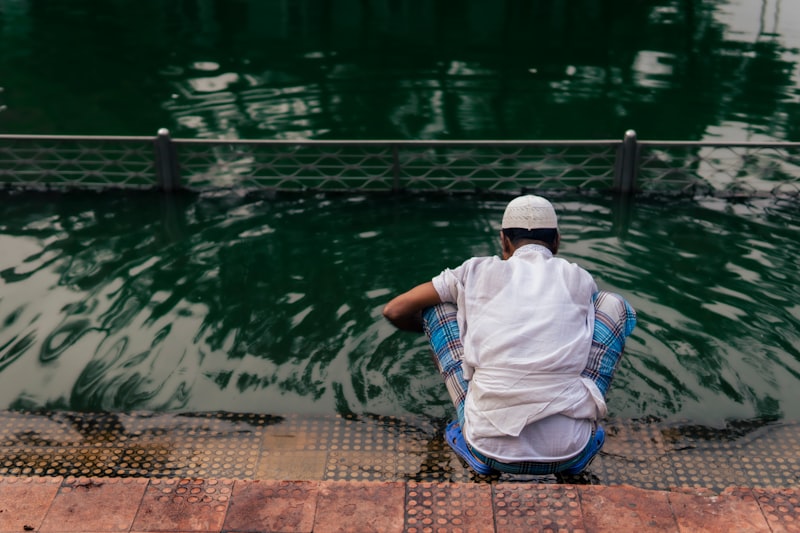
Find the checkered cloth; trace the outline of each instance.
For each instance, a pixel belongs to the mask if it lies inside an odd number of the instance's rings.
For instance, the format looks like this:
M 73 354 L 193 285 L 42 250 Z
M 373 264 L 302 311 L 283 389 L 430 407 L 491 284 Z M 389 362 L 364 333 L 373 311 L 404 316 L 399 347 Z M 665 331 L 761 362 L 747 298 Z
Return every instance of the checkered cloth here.
M 636 312 L 620 295 L 601 290 L 592 297 L 595 308 L 595 325 L 588 363 L 581 375 L 594 381 L 605 398 L 621 358 L 626 340 L 636 325 Z M 464 404 L 469 383 L 463 377 L 462 366 L 463 350 L 456 318 L 456 306 L 447 302 L 423 310 L 424 330 L 429 339 L 436 366 L 444 380 L 446 387 L 456 409 L 459 425 L 464 426 Z M 579 462 L 585 454 L 592 452 L 590 445 L 575 458 L 559 463 L 537 463 L 533 462 L 501 463 L 473 451 L 477 458 L 496 470 L 509 473 L 538 475 L 550 474 L 566 469 Z
M 595 322 L 591 348 L 588 363 L 581 375 L 594 381 L 605 398 L 622 356 L 626 339 L 632 332 L 636 324 L 636 314 L 632 307 L 620 295 L 604 291 L 599 291 L 593 295 L 593 301 L 595 308 Z

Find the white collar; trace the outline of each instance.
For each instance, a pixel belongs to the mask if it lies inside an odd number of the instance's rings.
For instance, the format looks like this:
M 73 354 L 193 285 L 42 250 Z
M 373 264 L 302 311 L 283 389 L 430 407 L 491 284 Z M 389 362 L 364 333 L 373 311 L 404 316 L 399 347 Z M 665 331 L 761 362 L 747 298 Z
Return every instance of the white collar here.
M 553 257 L 553 254 L 550 249 L 542 245 L 536 244 L 527 244 L 517 249 L 512 256 L 522 255 L 526 255 L 530 253 L 540 253 L 546 256 L 548 259 Z

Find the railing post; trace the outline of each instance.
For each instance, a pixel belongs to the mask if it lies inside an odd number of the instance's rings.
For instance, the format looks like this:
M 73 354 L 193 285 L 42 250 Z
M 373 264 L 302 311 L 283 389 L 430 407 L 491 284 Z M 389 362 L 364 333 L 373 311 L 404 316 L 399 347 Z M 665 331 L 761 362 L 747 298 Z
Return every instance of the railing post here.
M 397 143 L 392 143 L 391 147 L 392 153 L 392 162 L 393 184 L 392 188 L 393 192 L 399 191 L 400 187 L 400 174 L 399 151 Z
M 637 176 L 638 166 L 638 146 L 636 132 L 633 130 L 627 130 L 622 143 L 618 151 L 615 166 L 614 191 L 621 194 L 631 194 L 634 190 Z
M 169 130 L 165 128 L 160 128 L 155 143 L 156 167 L 156 172 L 158 183 L 158 188 L 165 192 L 172 192 L 180 189 L 180 172 L 175 147 L 170 137 Z

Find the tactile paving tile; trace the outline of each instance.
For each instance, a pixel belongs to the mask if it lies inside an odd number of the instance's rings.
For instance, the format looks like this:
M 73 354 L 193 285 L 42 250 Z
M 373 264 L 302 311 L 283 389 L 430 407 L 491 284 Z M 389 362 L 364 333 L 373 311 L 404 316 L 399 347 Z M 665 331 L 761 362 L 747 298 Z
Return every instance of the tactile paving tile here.
M 394 450 L 402 451 L 415 450 L 425 450 L 436 435 L 436 429 L 423 419 L 410 420 L 381 416 L 362 416 L 286 415 L 280 422 L 264 427 L 262 444 L 266 451 L 289 450 L 375 451 Z
M 443 451 L 426 452 L 331 452 L 328 461 L 324 480 L 390 481 L 396 480 L 433 481 L 443 481 L 454 480 L 451 454 Z
M 576 488 L 570 485 L 519 485 L 505 483 L 493 485 L 496 529 L 497 533 L 515 531 L 569 531 L 584 530 L 579 494 Z
M 362 416 L 349 418 L 351 425 L 355 424 L 354 431 L 361 434 L 362 438 L 353 443 L 353 446 L 360 446 L 361 451 L 379 451 L 383 449 L 391 449 L 400 451 L 425 450 L 438 440 L 436 435 L 442 432 L 428 421 L 418 418 L 391 417 L 385 416 Z
M 309 481 L 258 480 L 254 481 L 235 481 L 223 528 L 223 531 L 239 532 L 260 531 L 287 531 L 306 532 L 314 530 L 314 520 L 317 509 L 319 484 Z
M 436 423 L 424 419 L 414 418 L 415 419 L 405 420 L 401 419 L 398 423 L 389 426 L 389 430 L 394 434 L 397 451 L 440 451 L 448 448 L 442 437 L 444 430 L 447 421 Z
M 181 456 L 180 452 L 173 450 L 171 446 L 157 443 L 137 443 L 130 443 L 123 449 L 119 458 L 115 465 L 117 476 L 136 476 L 155 477 L 169 475 L 186 470 L 187 460 Z
M 262 448 L 268 452 L 279 450 L 289 450 L 306 451 L 327 450 L 348 431 L 344 426 L 348 425 L 348 420 L 338 416 L 327 416 L 311 415 L 307 416 L 289 415 L 282 418 L 280 422 L 264 427 L 262 438 Z
M 491 486 L 487 484 L 451 483 L 423 483 L 409 482 L 406 491 L 405 526 L 404 531 L 411 533 L 427 531 L 481 531 L 492 527 L 493 515 Z
M 701 450 L 712 450 L 716 453 L 730 453 L 737 448 L 743 437 L 767 424 L 766 422 L 752 422 L 742 421 L 735 425 L 729 425 L 723 428 L 718 428 L 693 424 L 684 422 L 671 424 L 661 429 L 662 438 L 668 450 L 682 450 L 686 449 Z
M 577 476 L 559 476 L 554 474 L 548 475 L 532 475 L 512 474 L 500 473 L 496 478 L 496 483 L 525 483 L 545 485 L 546 484 L 558 484 L 564 482 L 570 484 L 591 484 L 592 480 L 598 479 L 589 470 Z
M 69 476 L 115 476 L 117 472 L 116 465 L 124 450 L 108 448 L 59 447 L 40 447 L 36 448 L 8 448 L 3 451 L 0 463 L 0 475 Z
M 587 469 L 580 476 L 560 477 L 557 482 L 586 485 L 627 484 L 638 487 L 655 490 L 664 490 L 674 486 L 677 480 L 674 474 L 674 467 L 667 454 L 668 447 L 665 443 L 659 426 L 645 420 L 606 420 L 603 425 L 606 431 L 606 440 L 602 450 Z
M 641 456 L 631 455 L 627 456 L 607 455 L 602 452 L 587 469 L 588 473 L 596 477 L 596 481 L 591 484 L 607 485 L 626 484 L 641 488 L 653 490 L 666 490 L 679 484 L 672 461 L 666 455 L 647 455 Z
M 779 456 L 754 454 L 738 457 L 737 463 L 745 478 L 744 484 L 751 487 L 770 488 L 793 487 L 800 487 L 800 463 L 796 450 Z
M 230 438 L 228 443 L 218 441 L 192 446 L 188 445 L 175 449 L 133 447 L 126 449 L 118 467 L 117 475 L 126 476 L 169 477 L 228 477 L 251 478 L 255 475 L 259 455 L 258 448 L 248 443 L 241 444 Z
M 260 439 L 266 426 L 280 422 L 283 418 L 266 415 L 252 415 L 233 413 L 163 414 L 153 414 L 133 413 L 135 414 L 119 415 L 120 426 L 119 435 L 120 440 L 146 442 L 153 440 L 195 444 L 204 442 L 205 440 L 232 437 L 242 440 L 247 438 Z
M 635 421 L 616 420 L 609 423 L 603 424 L 606 434 L 606 440 L 602 450 L 605 454 L 630 455 L 634 456 L 651 455 L 662 455 L 667 451 L 662 434 L 659 427 L 644 421 Z
M 286 450 L 288 451 L 266 452 L 261 454 L 257 468 L 255 479 L 272 480 L 290 479 L 297 480 L 324 480 L 328 456 L 328 452 L 323 450 Z
M 375 424 L 363 424 L 352 420 L 351 423 L 344 423 L 336 426 L 331 436 L 331 441 L 329 445 L 329 450 L 334 451 L 355 452 L 368 451 L 379 451 L 392 450 L 396 449 L 396 443 L 390 434 L 377 430 Z
M 3 413 L 2 420 L 10 423 L 3 427 L 2 442 L 6 444 L 0 463 L 0 475 L 41 475 L 131 477 L 138 476 L 157 477 L 161 476 L 252 477 L 256 472 L 263 425 L 275 422 L 273 416 L 231 414 L 195 415 L 83 414 L 63 413 L 38 414 L 18 413 Z
M 78 446 L 86 443 L 86 435 L 73 425 L 71 415 L 67 413 L 31 413 L 2 411 L 0 415 L 0 446 Z
M 233 488 L 233 480 L 201 479 L 173 479 L 150 479 L 132 529 L 138 531 L 187 531 L 191 530 L 214 531 L 221 530 Z
M 790 451 L 800 449 L 800 424 L 796 423 L 775 423 L 762 426 L 742 436 L 736 443 L 737 447 L 742 450 L 755 453 L 783 455 Z
M 753 493 L 768 523 L 774 531 L 800 532 L 800 492 L 796 489 L 785 489 L 778 491 L 767 491 L 756 488 Z
M 740 486 L 746 485 L 746 478 L 737 461 L 733 457 L 717 453 L 712 450 L 686 450 L 672 454 L 670 458 L 674 466 L 677 482 L 676 486 L 706 488 L 719 492 L 727 487 Z
M 800 460 L 797 452 L 800 447 L 800 425 L 793 423 L 791 424 L 774 424 L 759 428 L 738 441 L 736 451 L 737 463 L 745 474 L 748 486 L 768 488 L 791 487 L 800 487 Z

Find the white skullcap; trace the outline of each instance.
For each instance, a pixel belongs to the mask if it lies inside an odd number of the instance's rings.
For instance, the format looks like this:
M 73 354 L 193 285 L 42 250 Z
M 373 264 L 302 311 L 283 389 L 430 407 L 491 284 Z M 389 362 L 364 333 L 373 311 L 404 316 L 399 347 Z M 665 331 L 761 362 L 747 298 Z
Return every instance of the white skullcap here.
M 528 230 L 541 229 L 557 229 L 557 219 L 555 211 L 551 203 L 544 198 L 533 195 L 528 195 L 514 198 L 507 206 L 504 213 L 502 221 L 502 228 L 520 228 Z

